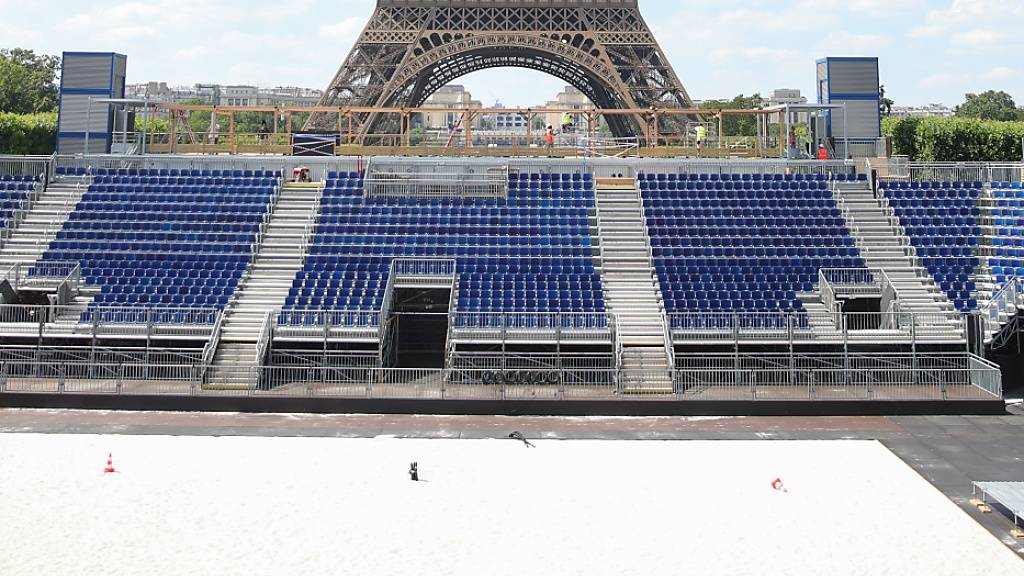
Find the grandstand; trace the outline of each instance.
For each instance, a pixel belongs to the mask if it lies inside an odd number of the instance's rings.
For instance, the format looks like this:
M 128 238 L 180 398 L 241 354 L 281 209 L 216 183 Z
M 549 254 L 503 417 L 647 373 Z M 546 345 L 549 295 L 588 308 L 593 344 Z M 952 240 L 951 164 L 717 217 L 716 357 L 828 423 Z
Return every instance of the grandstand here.
M 870 171 L 852 161 L 568 159 L 461 158 L 457 159 L 149 156 L 59 156 L 1 164 L 3 220 L 0 384 L 6 393 L 525 400 L 999 400 L 1001 387 L 998 367 L 982 356 L 1005 344 L 1016 329 L 1024 248 L 1019 232 L 1021 181 L 906 176 Z M 299 164 L 310 168 L 311 183 L 286 179 Z

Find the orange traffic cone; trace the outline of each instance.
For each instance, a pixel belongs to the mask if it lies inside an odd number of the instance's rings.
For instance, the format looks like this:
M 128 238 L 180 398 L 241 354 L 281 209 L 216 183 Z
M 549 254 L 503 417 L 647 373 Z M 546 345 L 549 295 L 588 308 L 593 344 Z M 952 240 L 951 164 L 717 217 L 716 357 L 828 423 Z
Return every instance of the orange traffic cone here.
M 106 464 L 106 466 L 103 471 L 105 473 L 115 473 L 116 471 L 112 463 L 112 453 L 108 453 L 108 458 Z

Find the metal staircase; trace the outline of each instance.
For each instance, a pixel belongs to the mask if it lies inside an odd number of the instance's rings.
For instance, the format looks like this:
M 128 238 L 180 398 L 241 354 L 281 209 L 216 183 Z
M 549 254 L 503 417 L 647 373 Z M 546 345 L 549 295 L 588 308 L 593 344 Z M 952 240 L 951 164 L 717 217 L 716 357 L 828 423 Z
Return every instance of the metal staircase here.
M 673 359 L 672 344 L 659 285 L 654 271 L 650 243 L 644 219 L 640 191 L 632 179 L 597 178 L 596 185 L 598 230 L 601 259 L 599 266 L 607 309 L 614 316 L 621 391 L 626 392 L 671 392 Z
M 882 269 L 899 292 L 901 311 L 914 314 L 916 337 L 919 342 L 941 342 L 962 341 L 966 337 L 963 324 L 958 319 L 952 303 L 919 261 L 911 243 L 893 210 L 883 198 L 876 198 L 867 183 L 837 183 L 833 189 L 834 196 L 868 268 Z
M 40 194 L 0 249 L 0 267 L 19 263 L 32 264 L 41 257 L 69 217 L 88 188 L 89 178 L 65 178 L 50 183 L 46 190 Z
M 267 332 L 272 321 L 271 314 L 283 306 L 296 273 L 302 268 L 306 253 L 306 246 L 316 224 L 323 187 L 322 183 L 290 183 L 283 187 L 274 206 L 262 238 L 256 257 L 224 312 L 219 342 L 213 357 L 213 372 L 209 380 L 213 384 L 226 385 L 243 378 L 247 384 L 248 378 L 242 374 L 244 368 L 260 365 L 266 349 Z

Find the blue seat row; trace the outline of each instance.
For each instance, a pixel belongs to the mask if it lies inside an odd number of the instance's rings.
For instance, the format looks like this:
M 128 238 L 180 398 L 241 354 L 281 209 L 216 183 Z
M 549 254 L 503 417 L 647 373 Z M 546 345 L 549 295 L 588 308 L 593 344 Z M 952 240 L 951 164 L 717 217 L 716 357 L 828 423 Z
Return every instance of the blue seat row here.
M 974 285 L 970 279 L 978 262 L 975 251 L 981 237 L 981 228 L 976 225 L 980 210 L 976 202 L 982 187 L 980 182 L 883 182 L 878 189 L 888 200 L 916 251 L 930 273 L 959 311 L 968 311 L 977 305 L 973 295 Z
M 866 174 L 828 173 L 806 174 L 797 173 L 791 174 L 741 173 L 720 174 L 716 173 L 699 173 L 639 173 L 638 178 L 641 182 L 662 181 L 668 182 L 677 181 L 713 181 L 750 182 L 775 181 L 779 182 L 804 181 L 823 182 L 832 180 L 849 181 L 866 181 Z
M 641 180 L 644 209 L 655 265 L 667 311 L 671 313 L 698 312 L 798 312 L 803 308 L 795 294 L 813 289 L 820 268 L 863 268 L 864 263 L 831 194 L 823 190 L 827 185 L 825 178 L 807 180 L 770 175 L 730 178 L 725 183 L 709 177 L 662 178 Z M 701 186 L 732 189 L 712 192 L 697 190 Z M 790 189 L 765 191 L 766 184 Z
M 173 177 L 153 170 L 133 174 L 113 172 L 109 177 L 110 183 L 90 186 L 41 260 L 78 260 L 86 283 L 99 286 L 100 291 L 86 315 L 97 313 L 98 306 L 153 307 L 206 307 L 221 308 L 227 304 L 250 260 L 260 224 L 265 220 L 274 188 L 264 185 L 246 187 L 239 180 L 266 177 L 228 171 L 223 178 L 200 173 L 193 176 L 209 180 L 208 184 L 187 186 L 142 183 L 143 179 Z M 180 316 L 169 315 L 158 317 L 169 321 L 180 320 Z

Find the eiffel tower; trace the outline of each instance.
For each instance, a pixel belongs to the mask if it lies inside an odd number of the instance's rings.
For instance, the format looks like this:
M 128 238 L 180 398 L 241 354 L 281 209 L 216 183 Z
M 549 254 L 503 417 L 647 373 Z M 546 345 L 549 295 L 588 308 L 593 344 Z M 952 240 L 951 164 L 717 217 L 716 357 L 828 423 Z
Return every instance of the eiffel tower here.
M 640 13 L 636 0 L 378 0 L 376 10 L 320 101 L 319 106 L 337 108 L 417 108 L 439 88 L 460 77 L 479 70 L 498 67 L 528 68 L 548 73 L 581 90 L 600 109 L 693 108 L 688 95 Z M 395 114 L 363 113 L 353 115 L 353 133 L 362 136 L 397 132 L 399 120 Z M 605 117 L 614 136 L 642 136 L 643 114 L 618 114 Z M 306 125 L 307 130 L 337 131 L 337 114 L 313 113 Z M 679 131 L 680 117 L 663 118 L 659 124 L 662 132 Z

